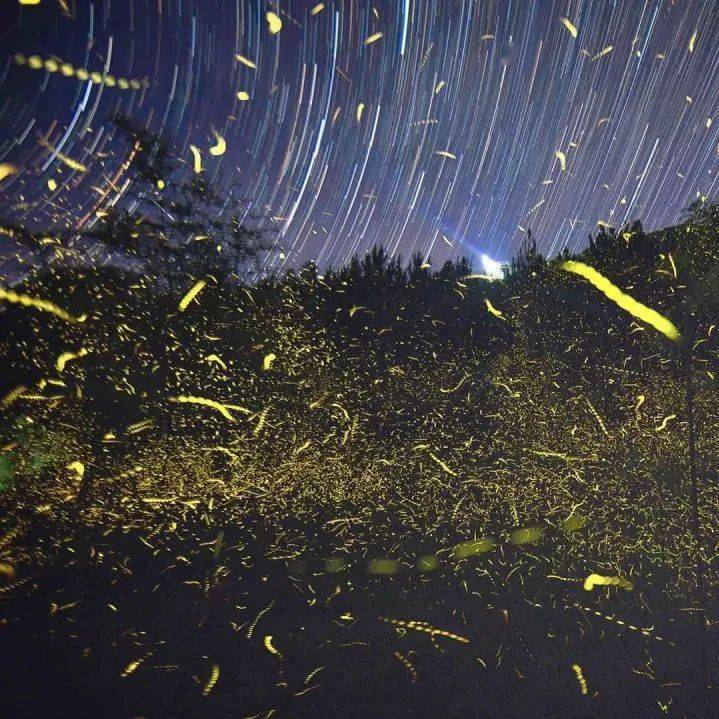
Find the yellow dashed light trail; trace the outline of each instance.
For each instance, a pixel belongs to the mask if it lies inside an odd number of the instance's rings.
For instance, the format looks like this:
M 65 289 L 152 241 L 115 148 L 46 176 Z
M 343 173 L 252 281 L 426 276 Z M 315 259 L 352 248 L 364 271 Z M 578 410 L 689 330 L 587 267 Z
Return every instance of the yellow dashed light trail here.
M 212 690 L 216 685 L 220 675 L 220 668 L 218 664 L 212 664 L 210 675 L 207 681 L 203 687 L 202 692 L 203 696 L 207 696 Z
M 572 668 L 579 684 L 582 695 L 588 695 L 588 689 L 586 680 L 584 677 L 581 667 L 577 664 L 572 664 Z
M 110 87 L 117 87 L 122 90 L 138 90 L 149 87 L 149 82 L 146 77 L 141 80 L 135 79 L 117 78 L 113 75 L 105 74 L 99 71 L 91 71 L 85 68 L 75 68 L 69 63 L 50 58 L 43 59 L 36 55 L 29 56 L 19 53 L 14 56 L 15 64 L 37 70 L 44 70 L 50 73 L 59 73 L 66 77 L 74 77 L 82 82 L 89 81 L 95 84 Z
M 192 301 L 203 289 L 206 285 L 206 280 L 199 280 L 185 295 L 181 300 L 178 306 L 179 312 L 184 312 Z
M 52 314 L 69 323 L 81 323 L 85 321 L 86 315 L 76 317 L 70 314 L 55 304 L 47 300 L 35 298 L 0 287 L 0 301 L 6 301 L 12 304 L 19 304 L 25 307 L 32 307 L 41 311 Z
M 75 359 L 81 358 L 87 355 L 89 351 L 85 348 L 81 348 L 77 353 L 69 352 L 62 353 L 58 358 L 56 362 L 56 368 L 59 373 L 63 372 L 68 362 Z
M 671 321 L 652 309 L 644 305 L 622 291 L 592 267 L 583 263 L 569 260 L 562 263 L 560 268 L 578 275 L 586 279 L 620 307 L 634 316 L 653 327 L 673 341 L 679 340 L 681 336 L 677 328 Z
M 178 396 L 169 398 L 171 402 L 195 404 L 209 407 L 219 412 L 229 421 L 234 422 L 235 420 L 228 410 L 226 406 L 216 401 L 201 397 L 191 396 Z

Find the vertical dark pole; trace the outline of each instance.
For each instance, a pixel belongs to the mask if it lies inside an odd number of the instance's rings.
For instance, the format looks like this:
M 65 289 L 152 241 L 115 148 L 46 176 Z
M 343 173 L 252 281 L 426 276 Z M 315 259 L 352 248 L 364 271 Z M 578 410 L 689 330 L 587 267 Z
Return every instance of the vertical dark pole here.
M 705 581 L 699 509 L 698 467 L 696 445 L 695 406 L 695 392 L 693 378 L 692 347 L 694 340 L 694 325 L 687 306 L 685 303 L 685 333 L 683 351 L 683 366 L 685 382 L 685 396 L 688 430 L 689 471 L 692 532 L 694 536 L 697 583 L 696 591 L 700 621 L 699 636 L 699 655 L 701 666 L 698 675 L 701 681 L 699 702 L 703 704 L 705 699 L 707 679 L 707 637 Z
M 684 352 L 685 395 L 688 430 L 689 468 L 690 486 L 690 495 L 692 518 L 692 528 L 695 544 L 698 586 L 703 601 L 704 578 L 703 563 L 701 552 L 701 532 L 699 515 L 697 458 L 694 407 L 694 393 L 693 372 L 690 343 L 687 341 Z
M 701 549 L 702 545 L 699 506 L 698 468 L 696 444 L 695 401 L 695 392 L 693 378 L 692 345 L 694 340 L 694 327 L 688 311 L 685 305 L 685 336 L 683 346 L 683 366 L 685 382 L 685 399 L 687 416 L 688 434 L 690 497 L 692 517 L 692 527 L 695 543 L 698 587 L 702 601 L 704 600 L 704 570 Z

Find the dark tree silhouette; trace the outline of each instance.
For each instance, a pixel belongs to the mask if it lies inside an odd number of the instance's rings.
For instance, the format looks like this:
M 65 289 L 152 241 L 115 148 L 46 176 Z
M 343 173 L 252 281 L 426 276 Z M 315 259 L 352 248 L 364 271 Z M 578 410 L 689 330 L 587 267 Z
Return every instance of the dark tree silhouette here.
M 110 210 L 92 227 L 82 234 L 86 239 L 99 245 L 113 261 L 136 263 L 172 289 L 187 277 L 212 276 L 220 284 L 247 271 L 269 247 L 269 231 L 260 227 L 262 219 L 249 214 L 244 202 L 235 196 L 235 187 L 227 191 L 222 184 L 205 173 L 189 174 L 185 164 L 178 159 L 170 140 L 122 116 L 115 116 L 113 120 L 119 135 L 128 145 L 128 175 L 131 179 L 130 188 L 120 208 Z
M 521 283 L 537 275 L 546 265 L 546 261 L 542 254 L 538 251 L 536 241 L 533 237 L 531 230 L 527 230 L 527 235 L 516 254 L 513 258 L 506 274 L 507 280 L 511 283 Z

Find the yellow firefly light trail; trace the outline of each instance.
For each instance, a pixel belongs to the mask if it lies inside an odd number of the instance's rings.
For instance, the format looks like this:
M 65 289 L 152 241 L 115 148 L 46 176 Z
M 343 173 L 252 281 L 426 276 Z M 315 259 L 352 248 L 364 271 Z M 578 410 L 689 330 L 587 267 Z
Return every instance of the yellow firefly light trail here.
M 225 139 L 213 130 L 213 134 L 216 140 L 216 144 L 209 149 L 209 153 L 214 156 L 219 156 L 225 153 L 227 145 Z
M 68 361 L 75 359 L 80 358 L 88 354 L 88 350 L 82 347 L 77 353 L 67 352 L 61 354 L 56 361 L 56 368 L 59 373 L 63 372 L 66 366 Z
M 280 32 L 282 28 L 282 22 L 280 18 L 276 13 L 272 12 L 266 12 L 266 18 L 270 34 L 274 35 Z
M 235 56 L 237 60 L 248 67 L 252 69 L 256 69 L 257 67 L 256 63 L 241 55 L 237 54 Z
M 216 401 L 201 397 L 187 396 L 179 396 L 175 397 L 170 397 L 170 402 L 196 404 L 209 407 L 219 412 L 229 421 L 234 422 L 234 417 L 231 415 L 226 406 Z
M 598 574 L 592 573 L 584 580 L 583 587 L 586 591 L 592 591 L 595 586 L 617 586 L 630 591 L 633 589 L 633 584 L 624 578 L 617 576 L 603 576 Z
M 207 696 L 212 690 L 216 684 L 219 678 L 220 674 L 220 668 L 218 664 L 213 664 L 211 668 L 211 672 L 209 677 L 203 688 L 202 692 L 203 696 Z
M 0 287 L 0 301 L 6 301 L 12 304 L 19 304 L 26 307 L 33 307 L 41 311 L 47 312 L 56 316 L 70 323 L 83 323 L 87 316 L 74 317 L 58 306 L 51 302 L 43 299 L 34 298 L 27 295 L 17 293 L 11 290 Z
M 181 300 L 178 306 L 178 310 L 181 312 L 184 312 L 192 301 L 202 290 L 206 284 L 206 280 L 200 280 L 189 290 Z
M 568 31 L 572 37 L 576 39 L 578 35 L 578 30 L 576 26 L 566 17 L 561 17 L 560 21 Z
M 149 82 L 146 77 L 141 80 L 135 78 L 129 79 L 122 77 L 117 77 L 98 71 L 92 71 L 84 67 L 76 68 L 68 63 L 52 57 L 44 59 L 37 55 L 26 56 L 18 52 L 13 58 L 16 65 L 28 67 L 33 70 L 42 70 L 52 73 L 58 73 L 65 77 L 74 77 L 82 82 L 89 81 L 94 84 L 110 87 L 116 87 L 122 90 L 137 90 L 149 87 Z
M 0 181 L 4 180 L 5 178 L 17 173 L 17 168 L 13 165 L 9 163 L 0 163 Z
M 588 688 L 586 680 L 583 675 L 583 672 L 581 668 L 578 664 L 572 664 L 572 669 L 574 672 L 578 682 L 580 686 L 580 690 L 583 696 L 584 695 L 588 694 Z
M 193 169 L 196 174 L 200 174 L 203 170 L 200 150 L 194 145 L 190 145 L 190 149 L 193 155 L 194 160 L 193 165 Z
M 266 371 L 270 370 L 272 364 L 276 357 L 275 353 L 270 353 L 264 357 L 263 362 L 263 370 Z
M 560 266 L 563 270 L 577 274 L 586 279 L 609 299 L 623 309 L 644 322 L 652 326 L 668 338 L 674 341 L 679 340 L 681 336 L 677 328 L 671 321 L 652 309 L 644 305 L 622 291 L 609 280 L 592 267 L 583 263 L 570 260 L 563 262 Z
M 485 303 L 487 307 L 488 311 L 496 317 L 506 320 L 502 312 L 494 307 L 489 299 L 485 298 Z

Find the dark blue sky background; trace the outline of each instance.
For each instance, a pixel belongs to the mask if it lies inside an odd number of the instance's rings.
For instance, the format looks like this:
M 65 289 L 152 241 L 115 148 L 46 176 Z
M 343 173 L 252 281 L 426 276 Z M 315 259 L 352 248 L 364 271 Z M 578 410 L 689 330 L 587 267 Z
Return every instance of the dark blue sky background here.
M 719 12 L 715 2 L 640 0 L 561 0 L 397 0 L 393 2 L 329 2 L 313 16 L 310 11 L 319 3 L 292 1 L 277 5 L 245 0 L 46 0 L 27 8 L 9 0 L 2 5 L 3 55 L 0 70 L 0 162 L 10 162 L 20 170 L 0 186 L 0 212 L 29 222 L 91 224 L 95 212 L 122 200 L 128 189 L 122 167 L 128 152 L 115 138 L 107 116 L 119 111 L 172 136 L 191 171 L 190 143 L 201 149 L 205 170 L 233 182 L 280 233 L 266 264 L 278 270 L 310 260 L 337 265 L 379 243 L 406 256 L 419 249 L 439 262 L 448 256 L 485 252 L 504 260 L 516 250 L 530 226 L 541 250 L 551 254 L 581 246 L 600 221 L 615 225 L 640 217 L 649 228 L 670 224 L 697 194 L 715 196 L 719 163 Z M 15 64 L 13 54 L 53 58 L 127 79 L 148 77 L 149 87 L 139 90 L 103 86 Z M 220 157 L 210 156 L 214 130 L 227 140 L 227 152 Z M 284 22 L 279 34 L 269 34 L 265 12 L 276 11 Z M 86 171 L 71 170 L 60 155 L 82 163 Z M 257 64 L 254 70 L 236 59 L 239 54 Z M 249 101 L 237 100 L 239 90 L 249 93 Z M 560 19 L 569 18 L 577 37 Z

